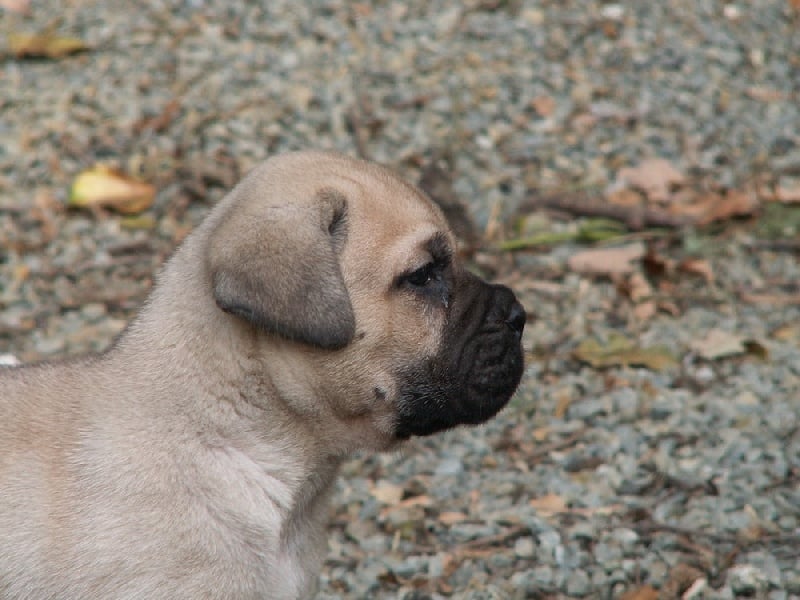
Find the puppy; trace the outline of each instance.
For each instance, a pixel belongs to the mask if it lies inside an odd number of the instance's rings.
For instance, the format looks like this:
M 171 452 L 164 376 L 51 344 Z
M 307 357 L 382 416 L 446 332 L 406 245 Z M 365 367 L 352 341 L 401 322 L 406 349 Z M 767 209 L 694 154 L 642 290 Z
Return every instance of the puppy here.
M 107 353 L 76 360 L 0 370 L 0 599 L 284 599 L 312 597 L 326 549 L 325 532 L 329 498 L 340 463 L 357 450 L 386 450 L 406 439 L 489 419 L 505 406 L 524 371 L 520 342 L 526 314 L 509 288 L 488 284 L 467 271 L 457 260 L 453 237 L 439 209 L 417 189 L 376 165 L 328 153 L 304 152 L 272 158 L 254 170 L 220 202 L 168 261 L 141 312 Z

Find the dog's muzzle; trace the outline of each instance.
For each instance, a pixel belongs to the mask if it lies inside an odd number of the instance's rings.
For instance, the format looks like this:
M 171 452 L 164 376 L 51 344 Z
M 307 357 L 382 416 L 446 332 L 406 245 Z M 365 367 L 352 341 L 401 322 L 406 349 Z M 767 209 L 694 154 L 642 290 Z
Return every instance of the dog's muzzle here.
M 526 320 L 525 310 L 510 289 L 501 285 L 491 285 L 467 273 L 457 285 L 454 304 L 449 315 L 442 346 L 439 355 L 401 374 L 402 389 L 395 435 L 402 439 L 415 435 L 427 435 L 462 424 L 478 424 L 490 419 L 505 406 L 518 386 L 524 369 L 521 339 Z

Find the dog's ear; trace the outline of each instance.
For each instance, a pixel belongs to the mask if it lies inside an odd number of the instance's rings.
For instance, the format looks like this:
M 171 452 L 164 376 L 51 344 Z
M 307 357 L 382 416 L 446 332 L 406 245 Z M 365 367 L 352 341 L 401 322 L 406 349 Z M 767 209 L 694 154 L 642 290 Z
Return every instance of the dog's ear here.
M 339 263 L 339 254 L 347 236 L 347 199 L 340 191 L 325 189 L 318 192 L 313 202 L 294 203 L 290 201 L 265 206 L 264 202 L 238 201 L 211 233 L 207 259 L 216 303 L 223 310 L 244 319 L 260 329 L 290 339 L 328 349 L 337 349 L 347 345 L 355 334 L 355 317 Z

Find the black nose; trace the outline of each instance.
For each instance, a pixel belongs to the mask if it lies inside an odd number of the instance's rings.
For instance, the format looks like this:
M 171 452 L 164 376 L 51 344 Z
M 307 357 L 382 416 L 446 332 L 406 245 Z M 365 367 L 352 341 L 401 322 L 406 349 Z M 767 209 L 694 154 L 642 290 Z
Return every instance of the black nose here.
M 519 302 L 515 301 L 511 306 L 507 316 L 506 315 L 505 323 L 514 331 L 521 334 L 524 328 L 526 321 L 526 313 L 523 307 Z

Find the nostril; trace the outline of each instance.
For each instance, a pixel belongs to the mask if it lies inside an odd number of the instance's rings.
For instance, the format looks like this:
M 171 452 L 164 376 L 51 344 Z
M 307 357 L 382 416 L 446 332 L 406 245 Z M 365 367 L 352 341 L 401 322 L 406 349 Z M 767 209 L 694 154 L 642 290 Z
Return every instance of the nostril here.
M 504 322 L 515 332 L 522 333 L 526 322 L 526 313 L 523 307 L 520 303 L 515 301 L 512 305 Z

